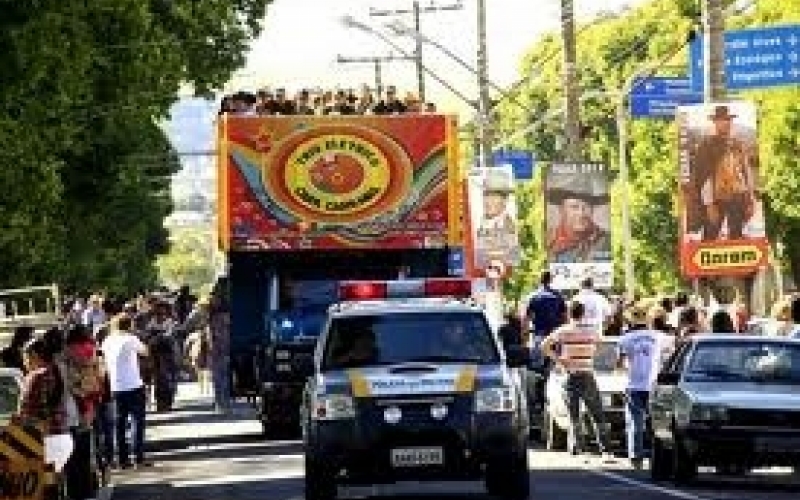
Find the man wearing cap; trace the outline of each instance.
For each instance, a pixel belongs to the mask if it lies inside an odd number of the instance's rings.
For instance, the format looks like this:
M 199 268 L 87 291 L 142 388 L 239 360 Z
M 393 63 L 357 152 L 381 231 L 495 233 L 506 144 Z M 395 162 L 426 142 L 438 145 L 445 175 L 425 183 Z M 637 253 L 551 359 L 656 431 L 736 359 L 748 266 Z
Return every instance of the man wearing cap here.
M 555 184 L 551 181 L 547 191 L 548 203 L 558 205 L 558 224 L 553 228 L 548 228 L 548 255 L 551 263 L 578 263 L 610 260 L 610 239 L 608 231 L 598 226 L 594 219 L 594 212 L 597 207 L 607 204 L 608 200 L 604 186 L 595 186 L 594 177 L 589 175 L 580 176 L 558 176 Z
M 618 346 L 619 365 L 627 369 L 626 431 L 628 456 L 635 469 L 641 469 L 643 464 L 646 415 L 651 391 L 660 367 L 664 344 L 663 334 L 648 327 L 648 309 L 644 304 L 639 303 L 632 306 L 626 313 L 630 329 L 619 341 Z
M 510 195 L 513 190 L 513 181 L 505 177 L 487 173 L 483 190 L 483 212 L 477 230 L 477 245 L 478 260 L 482 266 L 487 266 L 494 260 L 505 263 L 516 261 L 519 252 L 516 226 L 516 222 L 509 211 L 511 199 Z
M 727 221 L 727 239 L 735 240 L 743 238 L 744 226 L 753 214 L 755 207 L 755 189 L 753 165 L 757 165 L 755 147 L 732 135 L 732 123 L 736 116 L 731 114 L 728 106 L 718 105 L 709 117 L 714 125 L 713 133 L 703 138 L 696 147 L 692 159 L 692 187 L 694 191 L 692 198 L 702 206 L 699 220 L 692 225 L 702 227 L 702 239 L 706 241 L 719 239 L 723 224 Z

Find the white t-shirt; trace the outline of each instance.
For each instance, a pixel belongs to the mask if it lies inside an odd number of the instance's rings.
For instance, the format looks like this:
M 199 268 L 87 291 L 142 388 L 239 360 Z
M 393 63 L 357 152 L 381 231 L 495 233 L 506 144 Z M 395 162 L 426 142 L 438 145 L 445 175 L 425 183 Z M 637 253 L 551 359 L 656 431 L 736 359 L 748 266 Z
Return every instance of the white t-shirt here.
M 605 320 L 613 313 L 611 304 L 605 296 L 593 290 L 582 289 L 575 295 L 574 299 L 578 301 L 584 305 L 585 311 L 584 317 L 582 323 L 594 326 L 602 334 Z
M 628 332 L 619 340 L 618 350 L 628 358 L 628 389 L 638 391 L 650 391 L 654 384 L 661 365 L 661 361 L 664 350 L 663 333 L 645 329 L 636 329 Z
M 123 392 L 138 389 L 143 386 L 143 382 L 140 371 L 139 354 L 145 347 L 135 335 L 115 333 L 107 337 L 102 344 L 102 349 L 112 392 Z

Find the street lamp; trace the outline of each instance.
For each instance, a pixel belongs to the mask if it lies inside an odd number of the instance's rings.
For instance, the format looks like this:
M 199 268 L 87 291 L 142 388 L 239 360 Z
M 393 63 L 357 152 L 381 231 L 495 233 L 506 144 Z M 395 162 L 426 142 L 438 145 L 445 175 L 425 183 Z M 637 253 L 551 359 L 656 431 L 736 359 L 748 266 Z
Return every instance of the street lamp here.
M 357 20 L 351 16 L 347 15 L 340 18 L 341 23 L 347 28 L 354 29 L 367 33 L 378 38 L 391 47 L 403 56 L 407 58 L 412 58 L 413 56 L 383 33 L 369 25 Z M 476 103 L 446 81 L 426 66 L 422 65 L 422 69 L 444 87 L 473 108 L 477 108 Z

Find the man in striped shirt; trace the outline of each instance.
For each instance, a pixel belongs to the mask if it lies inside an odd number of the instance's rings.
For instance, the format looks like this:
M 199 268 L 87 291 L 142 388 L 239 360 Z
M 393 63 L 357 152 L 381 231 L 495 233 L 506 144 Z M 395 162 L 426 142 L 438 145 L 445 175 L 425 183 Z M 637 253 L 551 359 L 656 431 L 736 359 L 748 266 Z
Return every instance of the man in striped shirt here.
M 571 423 L 569 434 L 569 448 L 573 455 L 581 453 L 584 447 L 584 437 L 581 433 L 580 410 L 583 401 L 594 424 L 594 428 L 601 453 L 606 460 L 611 458 L 606 424 L 600 395 L 594 372 L 594 359 L 596 351 L 596 345 L 600 339 L 600 334 L 596 326 L 585 321 L 585 305 L 579 301 L 572 301 L 569 306 L 569 323 L 558 328 L 542 342 L 542 352 L 567 372 L 566 390 L 567 394 L 567 402 Z

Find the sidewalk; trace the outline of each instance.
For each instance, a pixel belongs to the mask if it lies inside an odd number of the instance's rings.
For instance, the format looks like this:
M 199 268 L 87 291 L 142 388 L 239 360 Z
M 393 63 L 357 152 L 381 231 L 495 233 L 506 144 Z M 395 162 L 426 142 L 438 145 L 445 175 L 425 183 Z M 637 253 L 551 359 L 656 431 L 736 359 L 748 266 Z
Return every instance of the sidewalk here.
M 148 453 L 155 453 L 190 447 L 199 447 L 236 440 L 251 440 L 261 439 L 262 429 L 252 405 L 245 403 L 235 403 L 230 411 L 224 414 L 214 411 L 212 397 L 200 395 L 197 383 L 180 383 L 174 409 L 169 412 L 159 413 L 151 412 L 147 414 L 146 447 Z

